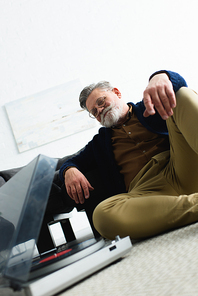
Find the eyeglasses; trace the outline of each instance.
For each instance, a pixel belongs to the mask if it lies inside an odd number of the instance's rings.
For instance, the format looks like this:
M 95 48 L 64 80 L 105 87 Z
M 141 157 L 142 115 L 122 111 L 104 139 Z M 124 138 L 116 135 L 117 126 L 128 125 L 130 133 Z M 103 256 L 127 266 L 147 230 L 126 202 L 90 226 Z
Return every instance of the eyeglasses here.
M 95 118 L 97 118 L 99 114 L 99 112 L 97 108 L 95 106 L 93 109 L 89 111 L 89 116 L 94 119 Z M 105 106 L 105 101 L 106 97 L 101 97 L 97 99 L 96 102 L 96 106 L 100 108 L 104 106 Z

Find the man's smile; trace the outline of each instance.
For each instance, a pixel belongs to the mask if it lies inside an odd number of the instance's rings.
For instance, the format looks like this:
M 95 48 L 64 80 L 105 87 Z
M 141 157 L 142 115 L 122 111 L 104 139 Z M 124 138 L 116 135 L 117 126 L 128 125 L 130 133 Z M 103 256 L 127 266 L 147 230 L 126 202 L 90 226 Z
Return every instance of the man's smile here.
M 103 111 L 101 115 L 104 119 L 105 118 L 108 112 L 111 111 L 112 107 L 110 106 L 108 107 L 106 107 Z

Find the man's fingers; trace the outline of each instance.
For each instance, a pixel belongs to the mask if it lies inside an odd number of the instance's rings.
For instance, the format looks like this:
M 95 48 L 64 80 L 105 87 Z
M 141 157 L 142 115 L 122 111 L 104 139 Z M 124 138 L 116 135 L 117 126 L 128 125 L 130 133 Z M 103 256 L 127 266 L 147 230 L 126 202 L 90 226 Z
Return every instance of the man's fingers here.
M 176 107 L 176 98 L 172 85 L 170 87 L 166 87 L 165 92 L 166 90 L 166 94 L 169 99 L 170 106 L 172 109 Z
M 71 186 L 71 185 L 66 187 L 68 195 L 70 196 L 70 198 L 74 200 L 77 204 L 81 203 L 82 204 L 84 203 L 85 199 L 88 199 L 90 195 L 89 191 L 95 190 L 94 189 L 88 181 L 82 181 L 82 183 L 76 183 L 76 184 Z
M 144 92 L 143 100 L 145 105 L 146 111 L 145 109 L 144 116 L 146 117 L 155 114 L 155 109 L 156 109 L 160 116 L 165 120 L 169 117 L 173 115 L 173 110 L 176 106 L 176 99 L 172 84 L 168 77 L 165 73 L 162 73 L 155 75 L 150 81 L 147 87 Z
M 87 179 L 85 179 L 85 180 L 81 185 L 83 193 L 83 198 L 88 199 L 90 195 L 90 191 L 93 191 L 94 189 L 91 185 Z
M 84 194 L 82 188 L 80 184 L 78 184 L 76 189 L 77 197 L 76 195 L 77 203 L 79 203 L 83 204 L 84 202 Z
M 154 115 L 155 113 L 154 105 L 152 101 L 151 97 L 145 90 L 144 95 L 144 99 L 143 99 L 145 107 L 146 108 L 144 116 Z
M 171 83 L 168 79 L 165 84 L 158 83 L 154 84 L 155 83 L 149 84 L 149 85 L 144 92 L 144 99 L 143 99 L 146 110 L 145 109 L 144 116 L 146 117 L 155 114 L 155 109 L 157 110 L 161 117 L 165 120 L 169 117 L 173 115 L 173 109 L 176 105 L 176 99 L 174 91 Z
M 79 201 L 76 189 L 73 185 L 73 187 L 67 186 L 66 189 L 68 194 L 72 200 L 74 200 L 78 205 Z
M 155 109 L 157 110 L 160 115 L 163 119 L 167 119 L 171 111 L 170 107 L 169 102 L 163 88 L 158 87 L 158 89 L 154 88 L 155 87 L 150 87 L 150 88 L 145 90 L 144 95 L 144 103 L 146 110 L 146 115 L 154 115 L 155 113 Z
M 158 104 L 155 105 L 157 110 L 163 119 L 167 119 L 168 117 L 173 115 L 173 109 L 176 105 L 176 100 L 172 85 L 170 81 L 168 81 L 168 84 L 163 87 L 159 87 L 158 90 Z
M 145 117 L 151 116 L 150 115 L 146 109 L 143 114 L 144 118 Z
M 169 116 L 172 116 L 173 112 L 172 111 L 172 107 L 171 109 L 169 99 L 164 91 L 164 89 L 159 89 L 158 93 L 157 93 L 156 97 L 153 98 L 154 104 L 156 109 L 160 115 L 164 120 L 168 119 Z

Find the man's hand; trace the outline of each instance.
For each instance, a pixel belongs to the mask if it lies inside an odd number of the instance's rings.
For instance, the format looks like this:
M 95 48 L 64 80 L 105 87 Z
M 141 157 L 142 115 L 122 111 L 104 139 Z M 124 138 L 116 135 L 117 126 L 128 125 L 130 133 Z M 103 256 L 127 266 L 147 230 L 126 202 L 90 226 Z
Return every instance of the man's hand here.
M 158 112 L 163 119 L 165 120 L 169 117 L 173 115 L 173 110 L 176 106 L 176 99 L 172 84 L 168 77 L 166 73 L 159 73 L 161 74 L 156 74 L 150 81 L 146 89 L 145 90 L 143 95 L 144 95 L 143 99 L 146 109 L 143 115 L 146 117 L 155 114 L 155 111 L 154 106 Z
M 78 205 L 79 203 L 83 204 L 85 200 L 89 198 L 89 191 L 95 190 L 94 189 L 86 178 L 77 168 L 73 167 L 72 167 L 68 169 L 65 174 L 65 184 L 67 192 L 71 199 L 73 199 Z

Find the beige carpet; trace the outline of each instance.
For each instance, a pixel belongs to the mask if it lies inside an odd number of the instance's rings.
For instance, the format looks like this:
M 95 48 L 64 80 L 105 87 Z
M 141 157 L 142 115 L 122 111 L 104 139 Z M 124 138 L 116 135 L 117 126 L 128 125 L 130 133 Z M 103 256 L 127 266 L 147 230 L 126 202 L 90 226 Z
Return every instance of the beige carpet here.
M 194 296 L 198 295 L 198 222 L 196 224 L 177 230 L 165 234 L 143 241 L 134 243 L 131 251 L 121 260 L 97 273 L 59 294 L 61 296 L 84 296 L 111 295 L 115 296 L 132 295 L 157 295 L 155 296 L 184 295 Z M 15 293 L 8 289 L 0 289 L 0 296 L 20 296 L 24 295 L 23 291 Z

